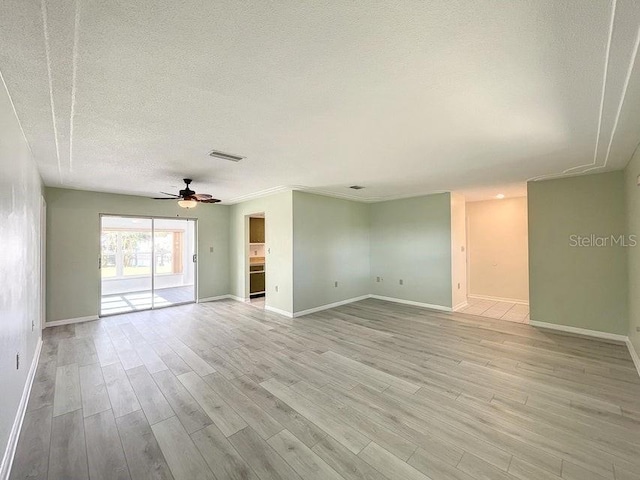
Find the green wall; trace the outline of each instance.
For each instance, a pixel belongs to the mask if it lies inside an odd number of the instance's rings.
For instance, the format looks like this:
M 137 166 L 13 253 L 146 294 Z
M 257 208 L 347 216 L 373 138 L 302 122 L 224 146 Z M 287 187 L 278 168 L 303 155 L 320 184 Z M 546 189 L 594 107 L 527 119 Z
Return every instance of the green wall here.
M 370 294 L 369 204 L 295 191 L 293 191 L 293 221 L 294 243 L 293 255 L 294 277 L 294 311 L 298 312 L 356 297 Z
M 629 293 L 629 324 L 628 335 L 636 351 L 640 356 L 640 244 L 635 247 L 628 249 L 628 271 Z M 637 185 L 637 180 L 640 173 L 640 151 L 637 151 L 625 170 L 625 190 L 626 198 L 627 230 L 630 235 L 637 235 L 636 240 L 640 241 L 640 186 Z
M 384 296 L 445 307 L 452 307 L 451 205 L 449 192 L 419 197 L 375 203 L 370 206 L 371 242 L 371 258 L 372 294 Z M 376 281 L 377 276 L 381 277 L 381 282 Z M 402 278 L 404 285 L 398 284 Z
M 229 294 L 229 206 L 203 204 L 192 210 L 181 209 L 176 202 L 157 201 L 142 197 L 53 188 L 46 188 L 45 192 L 47 204 L 47 321 L 63 320 L 98 315 L 100 273 L 97 267 L 100 253 L 99 232 L 99 217 L 100 213 L 111 214 L 198 218 L 198 298 L 206 298 Z
M 528 183 L 530 302 L 530 320 L 618 334 L 627 335 L 627 249 L 619 246 L 599 247 L 571 247 L 571 235 L 588 236 L 592 234 L 599 236 L 621 235 L 626 232 L 624 185 L 624 176 L 622 171 Z
M 265 213 L 266 281 L 266 306 L 289 314 L 293 313 L 293 205 L 292 192 L 288 191 L 237 204 L 230 206 L 230 244 L 229 248 L 230 266 L 230 293 L 236 297 L 244 299 L 249 297 L 248 268 L 247 262 L 248 254 L 248 214 Z

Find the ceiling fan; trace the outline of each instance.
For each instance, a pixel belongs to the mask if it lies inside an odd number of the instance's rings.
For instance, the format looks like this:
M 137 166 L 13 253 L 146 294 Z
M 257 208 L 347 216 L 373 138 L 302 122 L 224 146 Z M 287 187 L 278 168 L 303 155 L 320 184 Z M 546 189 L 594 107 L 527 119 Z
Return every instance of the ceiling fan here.
M 180 207 L 189 209 L 190 208 L 194 208 L 199 203 L 218 203 L 222 201 L 214 198 L 208 194 L 198 194 L 189 188 L 189 186 L 192 181 L 191 179 L 183 179 L 186 185 L 185 189 L 179 191 L 179 195 L 163 192 L 162 193 L 170 197 L 153 198 L 157 200 L 177 200 Z

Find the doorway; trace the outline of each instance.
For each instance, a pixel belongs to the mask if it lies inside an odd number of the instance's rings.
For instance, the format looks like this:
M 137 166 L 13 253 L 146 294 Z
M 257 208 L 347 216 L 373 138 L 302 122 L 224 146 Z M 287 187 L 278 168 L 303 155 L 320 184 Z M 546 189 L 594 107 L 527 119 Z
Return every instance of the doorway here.
M 152 309 L 194 302 L 196 301 L 196 271 L 197 225 L 195 219 L 118 216 L 110 215 L 101 215 L 100 220 L 101 229 L 100 234 L 101 243 L 100 270 L 100 316 Z
M 512 197 L 466 203 L 468 306 L 460 310 L 460 312 L 519 323 L 529 323 L 528 230 L 527 197 Z
M 247 244 L 247 266 L 248 300 L 250 304 L 260 308 L 264 308 L 266 300 L 266 266 L 265 236 L 265 217 L 264 213 L 256 213 L 248 216 L 246 220 L 248 241 Z

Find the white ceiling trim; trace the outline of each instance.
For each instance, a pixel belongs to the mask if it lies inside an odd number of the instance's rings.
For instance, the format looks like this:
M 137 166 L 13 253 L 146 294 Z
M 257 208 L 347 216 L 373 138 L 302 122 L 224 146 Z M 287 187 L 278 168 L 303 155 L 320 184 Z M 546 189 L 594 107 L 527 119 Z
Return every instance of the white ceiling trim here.
M 44 39 L 46 59 L 50 102 L 55 144 L 58 172 L 60 183 L 63 183 L 62 170 L 60 155 L 59 140 L 59 135 L 57 125 L 54 103 L 53 81 L 52 72 L 50 48 L 46 0 L 41 0 L 41 11 L 43 26 Z
M 623 89 L 623 93 L 620 99 L 612 131 L 608 145 L 607 152 L 603 166 L 591 168 L 584 171 L 583 174 L 597 168 L 602 168 L 606 167 L 609 159 L 611 149 L 613 142 L 626 96 L 632 73 L 634 69 L 638 51 L 640 44 L 640 28 L 638 28 L 635 42 L 633 52 L 631 56 L 631 61 L 628 68 Z
M 592 163 L 575 166 L 556 174 L 547 174 L 529 178 L 526 182 L 553 178 L 557 178 L 565 176 L 571 176 L 583 174 L 584 172 L 569 173 L 585 167 L 594 167 L 589 170 L 606 167 L 606 161 L 604 166 L 600 167 L 595 166 L 597 162 L 597 157 L 599 145 L 604 108 L 610 55 L 615 19 L 617 0 L 612 0 L 611 12 L 605 57 L 601 95 L 598 118 L 598 122 L 593 160 Z M 612 145 L 610 140 L 609 146 Z M 612 134 L 611 141 L 613 136 Z M 616 122 L 617 125 L 617 117 Z
M 1 71 L 0 72 L 0 81 L 1 81 L 10 103 L 21 132 L 28 149 L 30 153 L 32 158 L 35 158 L 30 144 L 25 133 L 21 122 L 14 104 L 13 100 Z
M 80 9 L 79 0 L 75 0 L 75 7 L 74 30 L 72 62 L 71 102 L 70 111 L 69 138 L 69 172 L 73 172 L 73 150 L 74 128 L 74 123 L 76 103 L 76 85 L 77 73 L 78 55 L 79 33 Z

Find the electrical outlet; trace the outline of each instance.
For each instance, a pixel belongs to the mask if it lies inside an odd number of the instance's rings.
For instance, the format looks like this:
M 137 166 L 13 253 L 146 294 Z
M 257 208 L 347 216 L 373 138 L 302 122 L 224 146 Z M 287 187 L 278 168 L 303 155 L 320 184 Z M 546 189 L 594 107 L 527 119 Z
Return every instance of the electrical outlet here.
M 20 365 L 20 355 L 18 352 L 16 355 L 16 369 L 19 369 Z
M 637 332 L 640 332 L 640 326 L 637 326 L 636 329 Z
M 214 249 L 213 245 L 212 247 L 211 245 L 209 249 L 210 253 L 213 253 Z
M 378 276 L 377 278 L 376 276 L 376 282 L 379 283 L 380 283 L 381 279 L 382 278 Z
M 400 279 L 399 282 L 400 285 L 403 285 L 403 279 Z
M 458 287 L 459 290 L 461 287 L 461 285 L 459 281 L 457 285 Z
M 338 281 L 335 281 L 334 283 L 334 287 L 338 287 Z

